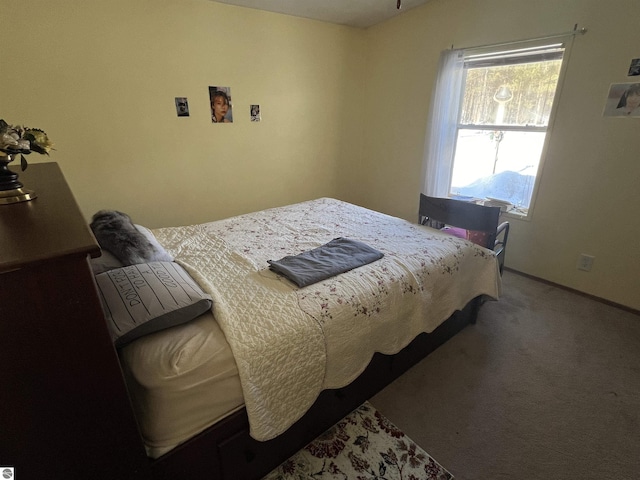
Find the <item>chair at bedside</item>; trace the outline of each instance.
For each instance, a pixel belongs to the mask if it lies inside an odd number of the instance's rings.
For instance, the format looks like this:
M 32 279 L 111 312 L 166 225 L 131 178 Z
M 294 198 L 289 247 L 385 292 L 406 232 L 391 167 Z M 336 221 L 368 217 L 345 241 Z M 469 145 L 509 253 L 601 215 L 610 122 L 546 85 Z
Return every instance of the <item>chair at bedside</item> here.
M 431 197 L 421 193 L 419 208 L 419 223 L 425 225 L 443 230 L 452 235 L 467 239 L 477 244 L 495 251 L 498 259 L 500 274 L 503 270 L 505 254 L 509 231 L 509 222 L 505 221 L 500 223 L 499 219 L 500 213 L 500 207 L 486 206 L 449 198 Z

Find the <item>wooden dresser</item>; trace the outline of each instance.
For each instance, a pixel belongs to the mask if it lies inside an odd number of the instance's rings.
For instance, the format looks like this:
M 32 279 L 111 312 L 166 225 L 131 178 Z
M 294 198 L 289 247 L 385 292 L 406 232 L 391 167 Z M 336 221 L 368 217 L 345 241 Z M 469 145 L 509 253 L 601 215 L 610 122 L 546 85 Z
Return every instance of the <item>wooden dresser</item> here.
M 109 336 L 89 262 L 90 256 L 99 256 L 100 249 L 77 205 L 57 163 L 32 164 L 19 178 L 25 187 L 36 192 L 38 197 L 32 201 L 0 206 L 0 466 L 13 466 L 15 477 L 21 480 L 40 479 L 103 479 L 117 480 L 143 476 L 148 463 L 129 401 L 116 353 Z

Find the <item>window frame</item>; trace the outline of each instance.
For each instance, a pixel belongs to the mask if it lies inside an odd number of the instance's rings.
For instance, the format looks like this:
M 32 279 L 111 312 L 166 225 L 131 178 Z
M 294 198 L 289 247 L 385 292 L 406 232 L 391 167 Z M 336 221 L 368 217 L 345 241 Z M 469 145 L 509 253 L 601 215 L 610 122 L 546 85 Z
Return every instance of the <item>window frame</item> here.
M 464 94 L 466 86 L 467 66 L 463 67 L 462 79 L 457 106 L 457 116 L 455 120 L 455 130 L 453 147 L 450 154 L 451 158 L 445 160 L 449 165 L 448 185 L 446 189 L 450 196 L 458 131 L 463 129 L 544 132 L 545 136 L 535 177 L 529 207 L 526 211 L 511 211 L 503 214 L 518 219 L 530 220 L 533 215 L 539 192 L 549 148 L 553 135 L 554 127 L 572 47 L 574 36 L 571 34 L 570 38 L 559 41 L 556 37 L 553 41 L 548 39 L 521 41 L 466 49 L 462 50 L 464 65 L 468 57 L 481 55 L 487 58 L 500 52 L 507 52 L 522 49 L 539 49 L 556 45 L 563 49 L 562 58 L 558 78 L 546 127 L 534 126 L 488 125 L 461 124 Z M 428 190 L 429 179 L 425 178 L 424 190 Z M 425 151 L 426 158 L 430 155 Z M 430 167 L 426 167 L 427 173 Z M 427 142 L 432 140 L 427 138 Z

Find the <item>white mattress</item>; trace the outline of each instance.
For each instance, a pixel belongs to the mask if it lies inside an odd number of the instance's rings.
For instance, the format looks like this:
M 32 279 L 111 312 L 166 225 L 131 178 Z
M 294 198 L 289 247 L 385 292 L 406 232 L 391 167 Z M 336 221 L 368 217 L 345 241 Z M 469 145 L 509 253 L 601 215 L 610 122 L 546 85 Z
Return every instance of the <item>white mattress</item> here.
M 157 458 L 243 406 L 243 397 L 237 367 L 229 346 L 213 314 L 210 312 L 191 322 L 144 337 L 123 348 L 120 353 L 132 400 L 147 452 L 150 457 Z

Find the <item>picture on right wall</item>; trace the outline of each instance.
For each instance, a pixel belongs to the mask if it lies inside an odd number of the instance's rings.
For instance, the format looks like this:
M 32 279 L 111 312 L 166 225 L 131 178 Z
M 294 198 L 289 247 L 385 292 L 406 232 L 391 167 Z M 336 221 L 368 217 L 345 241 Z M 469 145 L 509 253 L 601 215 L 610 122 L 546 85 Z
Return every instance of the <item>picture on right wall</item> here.
M 607 98 L 603 115 L 607 117 L 612 117 L 627 118 L 640 117 L 640 83 L 619 83 L 617 84 L 611 84 Z

